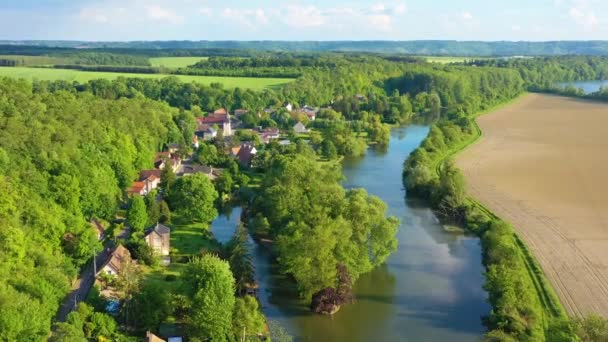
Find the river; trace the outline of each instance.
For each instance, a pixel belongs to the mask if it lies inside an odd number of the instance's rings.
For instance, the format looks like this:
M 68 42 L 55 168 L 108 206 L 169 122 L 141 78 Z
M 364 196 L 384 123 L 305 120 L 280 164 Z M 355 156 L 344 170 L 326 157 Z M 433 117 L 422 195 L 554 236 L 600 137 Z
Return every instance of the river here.
M 560 83 L 560 86 L 574 86 L 574 87 L 582 89 L 585 94 L 589 94 L 592 93 L 599 91 L 601 87 L 608 87 L 608 80 L 600 81 L 602 80 L 594 80 L 592 81 L 584 81 L 568 82 Z
M 484 331 L 480 317 L 488 313 L 490 308 L 486 302 L 486 293 L 482 289 L 483 282 L 480 244 L 477 238 L 455 233 L 445 232 L 429 208 L 406 199 L 401 179 L 402 163 L 428 134 L 428 126 L 410 126 L 392 129 L 390 143 L 386 151 L 381 152 L 370 149 L 365 157 L 344 162 L 345 188 L 362 187 L 372 194 L 378 196 L 388 204 L 390 213 L 402 221 L 398 233 L 399 247 L 384 266 L 360 277 L 354 288 L 356 303 L 345 306 L 332 317 L 311 314 L 305 304 L 298 301 L 293 283 L 278 274 L 267 250 L 251 242 L 257 278 L 261 289 L 259 297 L 264 312 L 269 320 L 277 322 L 299 341 L 468 341 L 479 340 Z M 220 216 L 212 225 L 212 231 L 220 242 L 226 241 L 231 237 L 240 215 L 240 208 L 234 208 L 230 214 Z

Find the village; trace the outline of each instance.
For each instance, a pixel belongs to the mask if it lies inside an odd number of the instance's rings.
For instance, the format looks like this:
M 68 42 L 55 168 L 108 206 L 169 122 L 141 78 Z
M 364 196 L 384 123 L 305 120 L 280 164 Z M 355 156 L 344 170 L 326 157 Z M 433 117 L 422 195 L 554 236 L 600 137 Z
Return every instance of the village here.
M 106 302 L 106 311 L 111 314 L 119 313 L 121 300 L 125 295 L 117 284 L 121 277 L 131 277 L 130 273 L 142 275 L 143 282 L 153 282 L 165 286 L 177 286 L 175 279 L 191 257 L 205 253 L 217 253 L 220 247 L 209 231 L 209 222 L 188 222 L 177 217 L 172 220 L 165 219 L 144 228 L 143 234 L 137 233 L 128 218 L 128 213 L 123 210 L 124 215 L 118 217 L 112 223 L 91 219 L 91 225 L 99 241 L 104 245 L 105 261 L 94 270 L 93 292 Z M 241 118 L 250 112 L 239 108 L 231 114 L 227 109 L 221 108 L 202 116 L 196 117 L 196 129 L 192 137 L 191 146 L 181 146 L 177 144 L 167 144 L 163 150 L 155 154 L 153 162 L 154 168 L 141 170 L 138 177 L 125 191 L 125 208 L 137 198 L 152 198 L 158 203 L 164 200 L 163 175 L 169 174 L 177 179 L 201 174 L 211 181 L 215 181 L 224 173 L 224 168 L 199 163 L 202 158 L 198 155 L 203 149 L 203 145 L 215 143 L 224 147 L 223 153 L 236 162 L 242 170 L 249 170 L 257 153 L 268 144 L 275 143 L 284 146 L 292 143 L 290 138 L 296 136 L 305 139 L 311 131 L 299 118 L 305 118 L 305 122 L 309 124 L 316 119 L 319 109 L 306 106 L 295 108 L 289 103 L 280 109 L 289 113 L 295 122 L 288 131 L 275 127 L 266 127 L 244 128 Z M 179 331 L 175 326 L 168 326 L 162 336 L 169 336 L 166 341 L 150 332 L 146 332 L 146 341 L 160 342 L 164 341 L 175 342 L 182 341 Z M 134 240 L 140 238 L 152 254 L 153 262 L 140 260 L 132 253 Z M 234 138 L 244 135 L 250 139 L 243 141 Z M 266 108 L 265 113 L 273 113 L 276 109 Z M 247 294 L 256 295 L 253 290 Z M 91 298 L 91 293 L 86 297 Z

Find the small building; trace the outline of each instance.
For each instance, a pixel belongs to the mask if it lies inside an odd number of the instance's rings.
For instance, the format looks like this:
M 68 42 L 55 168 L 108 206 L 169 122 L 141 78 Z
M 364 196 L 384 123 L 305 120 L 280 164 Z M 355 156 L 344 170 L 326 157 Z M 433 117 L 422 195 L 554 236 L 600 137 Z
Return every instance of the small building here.
M 145 196 L 147 193 L 146 188 L 146 184 L 143 182 L 136 181 L 135 183 L 134 181 L 130 188 L 127 189 L 127 193 L 129 196 L 133 196 L 138 195 Z
M 316 118 L 317 113 L 318 115 L 319 110 L 316 108 L 309 106 L 305 105 L 302 109 L 301 107 L 301 112 L 305 114 L 309 119 L 309 120 L 314 121 Z
M 223 136 L 232 136 L 233 133 L 232 130 L 231 122 L 229 113 L 223 108 L 210 113 L 205 117 L 198 117 L 197 120 L 198 127 L 197 134 L 200 138 L 199 132 L 203 131 L 209 127 L 216 125 L 223 131 Z
M 285 106 L 285 109 L 290 112 L 293 110 L 293 105 L 291 103 L 287 103 Z
M 146 334 L 145 342 L 168 342 L 163 339 L 157 336 L 149 331 L 147 331 Z
M 199 147 L 199 143 L 198 136 L 194 135 L 192 139 L 192 146 L 194 149 L 198 149 Z
M 238 150 L 238 151 L 235 156 L 238 161 L 241 165 L 248 166 L 250 166 L 253 159 L 257 151 L 253 144 L 249 143 L 243 143 Z
M 161 170 L 157 169 L 153 169 L 151 170 L 144 170 L 140 171 L 138 182 L 143 182 L 145 186 L 145 194 L 146 194 L 157 188 L 160 184 L 161 178 Z
M 151 247 L 157 255 L 164 256 L 168 256 L 170 252 L 170 228 L 164 225 L 157 223 L 155 226 L 147 231 L 144 237 L 145 242 L 146 241 L 147 245 Z
M 129 251 L 123 245 L 118 245 L 115 250 L 111 253 L 110 257 L 106 263 L 102 267 L 100 271 L 113 276 L 117 275 L 121 273 L 123 269 L 125 264 L 133 262 Z
M 160 152 L 156 153 L 155 158 L 154 164 L 155 168 L 160 169 L 158 170 L 162 169 L 169 163 L 175 173 L 181 164 L 181 158 L 177 154 L 166 151 L 167 152 Z
M 271 140 L 280 138 L 280 132 L 278 128 L 267 128 L 267 129 L 260 131 L 259 134 L 260 139 L 263 143 L 268 144 Z
M 241 146 L 239 146 L 231 148 L 229 154 L 231 157 L 235 157 L 236 158 L 241 148 Z
M 203 165 L 183 164 L 180 169 L 176 174 L 178 177 L 182 177 L 189 176 L 199 173 L 205 174 L 208 178 L 212 180 L 216 178 L 214 171 L 212 167 Z
M 299 122 L 293 126 L 293 129 L 295 133 L 302 134 L 309 133 L 309 130 L 300 122 Z
M 210 140 L 216 137 L 217 137 L 217 130 L 212 126 L 208 124 L 199 124 L 198 127 L 197 131 L 195 132 L 196 136 L 203 139 L 204 140 Z

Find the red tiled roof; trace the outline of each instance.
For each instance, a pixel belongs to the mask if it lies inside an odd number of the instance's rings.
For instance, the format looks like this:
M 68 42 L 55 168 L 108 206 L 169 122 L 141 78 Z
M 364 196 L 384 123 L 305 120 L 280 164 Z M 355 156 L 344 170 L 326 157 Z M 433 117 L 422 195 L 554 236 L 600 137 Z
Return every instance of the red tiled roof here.
M 152 180 L 161 178 L 161 170 L 155 169 L 151 169 L 153 170 L 144 170 L 140 171 L 139 177 L 139 181 L 143 182 L 143 181 L 147 179 Z
M 126 191 L 129 193 L 135 194 L 135 193 L 139 194 L 145 187 L 145 183 L 143 182 L 134 182 L 130 188 Z

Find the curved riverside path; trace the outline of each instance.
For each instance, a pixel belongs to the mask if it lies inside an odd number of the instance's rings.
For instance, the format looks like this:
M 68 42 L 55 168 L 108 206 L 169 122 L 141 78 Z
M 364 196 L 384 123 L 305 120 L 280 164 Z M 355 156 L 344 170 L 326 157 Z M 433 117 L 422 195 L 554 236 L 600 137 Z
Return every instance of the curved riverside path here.
M 428 133 L 428 127 L 420 126 L 392 129 L 390 145 L 385 153 L 370 149 L 365 157 L 354 160 L 344 160 L 345 187 L 362 187 L 387 203 L 389 214 L 397 217 L 402 221 L 398 233 L 399 247 L 386 264 L 363 276 L 357 282 L 355 287 L 356 303 L 344 306 L 332 317 L 311 314 L 306 304 L 298 301 L 293 282 L 278 274 L 266 248 L 252 244 L 256 276 L 260 286 L 259 298 L 264 312 L 269 320 L 277 322 L 299 341 L 378 341 L 479 341 L 484 331 L 480 318 L 491 310 L 486 302 L 487 294 L 482 290 L 483 274 L 480 244 L 477 238 L 455 233 L 445 232 L 430 209 L 423 205 L 406 200 L 402 182 L 402 165 L 407 156 L 418 146 Z M 212 232 L 220 242 L 229 239 L 238 221 L 240 209 L 236 208 L 231 214 L 218 218 L 212 225 Z
M 469 194 L 500 217 L 511 223 L 532 252 L 570 315 L 582 315 L 595 312 L 608 318 L 608 196 L 608 152 L 608 104 L 549 95 L 529 94 L 513 104 L 476 119 L 483 132 L 482 139 L 457 156 L 457 164 L 463 171 L 467 180 Z

